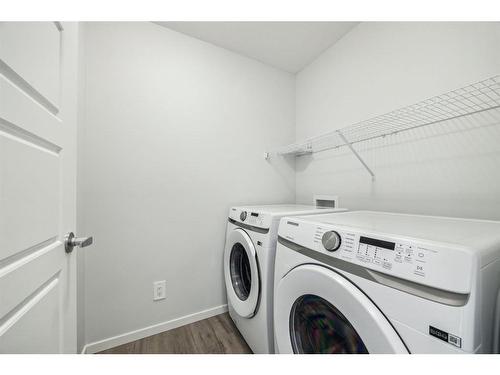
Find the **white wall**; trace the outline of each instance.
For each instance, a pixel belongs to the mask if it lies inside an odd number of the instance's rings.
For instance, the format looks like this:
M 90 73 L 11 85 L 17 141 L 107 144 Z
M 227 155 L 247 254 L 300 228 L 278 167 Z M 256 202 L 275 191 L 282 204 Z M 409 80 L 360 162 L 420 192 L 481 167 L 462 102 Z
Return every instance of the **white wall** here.
M 361 23 L 296 76 L 296 131 L 298 140 L 351 124 L 500 73 L 500 23 Z M 376 181 L 372 183 L 368 174 L 357 160 L 345 148 L 297 158 L 296 195 L 298 202 L 310 203 L 313 194 L 328 193 L 339 195 L 341 205 L 353 209 L 367 209 L 482 218 L 500 219 L 500 135 L 499 112 L 482 115 L 425 128 L 355 146 L 376 174 Z
M 262 159 L 266 148 L 294 141 L 294 77 L 252 60 L 150 23 L 90 23 L 85 26 L 86 76 L 85 117 L 80 140 L 81 172 L 79 178 L 80 198 L 79 233 L 94 234 L 95 245 L 85 250 L 85 342 L 90 343 L 226 304 L 222 268 L 222 260 L 227 211 L 234 204 L 290 202 L 295 199 L 294 163 L 271 164 Z M 167 280 L 167 300 L 152 302 L 152 282 L 163 279 Z

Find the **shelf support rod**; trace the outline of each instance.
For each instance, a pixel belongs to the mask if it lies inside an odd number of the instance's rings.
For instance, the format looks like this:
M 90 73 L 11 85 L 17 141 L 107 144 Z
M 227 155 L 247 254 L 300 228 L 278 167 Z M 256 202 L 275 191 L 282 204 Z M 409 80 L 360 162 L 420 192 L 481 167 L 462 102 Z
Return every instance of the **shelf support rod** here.
M 347 140 L 340 130 L 335 131 L 337 132 L 339 136 L 345 144 L 352 152 L 365 168 L 371 176 L 373 181 L 374 179 L 375 181 L 375 175 L 373 172 L 361 157 L 358 153 L 353 147 L 351 143 Z

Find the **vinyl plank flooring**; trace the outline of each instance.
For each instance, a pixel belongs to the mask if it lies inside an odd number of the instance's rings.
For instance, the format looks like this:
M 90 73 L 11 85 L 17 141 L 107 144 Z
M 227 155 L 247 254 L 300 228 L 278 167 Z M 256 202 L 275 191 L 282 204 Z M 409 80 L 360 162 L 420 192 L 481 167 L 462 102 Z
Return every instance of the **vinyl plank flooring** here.
M 181 327 L 138 340 L 103 351 L 97 354 L 250 354 L 252 352 L 230 318 L 228 313 L 225 313 Z
M 215 334 L 218 342 L 221 344 L 225 353 L 237 354 L 242 353 L 247 353 L 250 349 L 245 341 L 237 330 L 233 323 L 228 314 L 225 316 L 221 315 L 214 317 L 213 325 Z M 235 329 L 238 337 L 242 339 L 234 341 L 233 336 L 235 333 Z

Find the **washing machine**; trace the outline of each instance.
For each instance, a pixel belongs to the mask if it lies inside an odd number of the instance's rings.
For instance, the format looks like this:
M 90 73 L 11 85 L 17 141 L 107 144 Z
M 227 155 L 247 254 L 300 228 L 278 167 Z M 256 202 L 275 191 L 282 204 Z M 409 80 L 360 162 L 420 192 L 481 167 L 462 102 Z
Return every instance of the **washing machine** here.
M 278 353 L 498 353 L 500 325 L 500 222 L 490 221 L 363 211 L 352 211 L 333 215 L 317 215 L 305 217 L 286 217 L 281 220 L 276 255 L 274 304 L 274 318 L 276 349 Z
M 274 262 L 279 221 L 285 215 L 308 215 L 322 213 L 333 213 L 347 210 L 336 208 L 320 208 L 304 205 L 266 205 L 264 206 L 250 206 L 232 207 L 229 212 L 224 259 L 224 274 L 227 294 L 229 314 L 240 332 L 254 353 L 274 353 L 274 347 L 272 311 L 274 276 Z

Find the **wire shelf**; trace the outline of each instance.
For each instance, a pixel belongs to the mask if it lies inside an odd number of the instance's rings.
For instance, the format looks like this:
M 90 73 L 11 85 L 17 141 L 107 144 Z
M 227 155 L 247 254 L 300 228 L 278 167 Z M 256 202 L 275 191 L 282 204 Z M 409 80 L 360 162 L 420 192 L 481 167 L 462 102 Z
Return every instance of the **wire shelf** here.
M 500 107 L 500 75 L 492 77 L 449 92 L 422 101 L 370 119 L 359 122 L 347 127 L 339 129 L 280 148 L 270 152 L 269 154 L 298 156 L 340 147 L 347 146 L 353 151 L 363 164 L 362 160 L 351 145 L 357 143 L 409 130 L 479 113 Z

